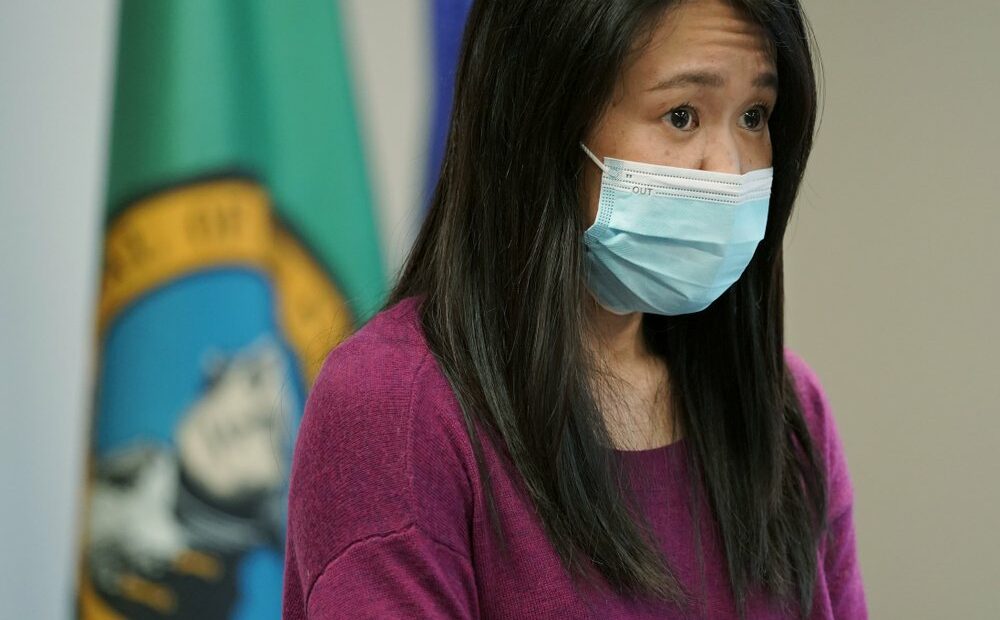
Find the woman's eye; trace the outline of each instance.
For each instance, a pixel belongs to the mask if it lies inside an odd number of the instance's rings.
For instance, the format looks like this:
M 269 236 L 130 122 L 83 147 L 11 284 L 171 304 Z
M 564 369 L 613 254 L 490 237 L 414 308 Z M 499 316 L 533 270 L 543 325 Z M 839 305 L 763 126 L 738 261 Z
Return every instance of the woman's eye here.
M 694 110 L 688 107 L 678 107 L 668 112 L 666 116 L 669 123 L 675 128 L 679 130 L 686 131 L 692 130 L 698 126 L 698 120 Z
M 767 119 L 767 110 L 761 106 L 756 106 L 748 110 L 742 115 L 742 122 L 747 129 L 754 131 L 758 130 L 763 126 Z

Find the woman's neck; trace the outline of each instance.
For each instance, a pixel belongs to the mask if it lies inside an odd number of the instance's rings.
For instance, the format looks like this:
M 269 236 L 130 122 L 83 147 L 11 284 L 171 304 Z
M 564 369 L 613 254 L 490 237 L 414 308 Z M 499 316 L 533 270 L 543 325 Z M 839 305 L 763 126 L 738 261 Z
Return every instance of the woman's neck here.
M 600 306 L 588 292 L 585 300 L 588 328 L 587 344 L 595 358 L 599 373 L 610 373 L 612 382 L 597 381 L 595 395 L 605 420 L 605 426 L 614 445 L 621 449 L 650 449 L 668 444 L 679 438 L 679 429 L 675 428 L 673 412 L 669 402 L 669 376 L 665 362 L 649 350 L 642 331 L 643 314 L 638 312 L 625 315 L 617 315 Z
M 589 343 L 599 358 L 614 366 L 629 366 L 648 359 L 650 355 L 642 331 L 643 314 L 638 312 L 622 315 L 611 312 L 600 305 L 588 291 L 585 295 L 585 304 L 589 333 Z

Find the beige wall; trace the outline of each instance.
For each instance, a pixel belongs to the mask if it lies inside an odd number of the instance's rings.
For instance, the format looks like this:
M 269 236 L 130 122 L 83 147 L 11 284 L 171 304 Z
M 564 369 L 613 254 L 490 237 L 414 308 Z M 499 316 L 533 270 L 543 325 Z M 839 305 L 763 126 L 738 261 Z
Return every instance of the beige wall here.
M 1000 618 L 1000 404 L 1000 329 L 997 324 L 1000 301 L 1000 172 L 997 168 L 1000 151 L 1000 4 L 994 0 L 935 2 L 920 0 L 803 0 L 818 39 L 826 76 L 826 107 L 808 175 L 786 242 L 788 340 L 820 374 L 839 422 L 856 491 L 856 515 L 860 558 L 873 618 Z

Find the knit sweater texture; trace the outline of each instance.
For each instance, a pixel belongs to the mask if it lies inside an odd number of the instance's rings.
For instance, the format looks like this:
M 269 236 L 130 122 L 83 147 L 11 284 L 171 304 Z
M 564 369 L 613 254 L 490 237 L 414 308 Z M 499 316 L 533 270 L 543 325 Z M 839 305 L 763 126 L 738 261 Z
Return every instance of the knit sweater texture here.
M 614 450 L 675 576 L 694 598 L 685 606 L 639 600 L 572 580 L 563 567 L 509 458 L 480 433 L 501 520 L 509 539 L 509 555 L 502 555 L 492 535 L 486 500 L 459 404 L 425 340 L 418 318 L 419 298 L 408 298 L 381 312 L 329 354 L 310 393 L 296 441 L 291 473 L 282 616 L 287 620 L 358 618 L 554 618 L 647 619 L 701 618 L 724 619 L 737 617 L 720 538 L 704 496 L 700 507 L 701 563 L 689 509 L 685 437 L 663 447 L 636 451 Z M 795 352 L 784 349 L 812 438 L 828 470 L 830 533 L 817 547 L 818 569 L 811 619 L 867 619 L 868 614 L 856 551 L 852 486 L 840 437 L 827 397 L 815 373 Z M 759 592 L 749 597 L 748 619 L 792 618 L 796 616 Z

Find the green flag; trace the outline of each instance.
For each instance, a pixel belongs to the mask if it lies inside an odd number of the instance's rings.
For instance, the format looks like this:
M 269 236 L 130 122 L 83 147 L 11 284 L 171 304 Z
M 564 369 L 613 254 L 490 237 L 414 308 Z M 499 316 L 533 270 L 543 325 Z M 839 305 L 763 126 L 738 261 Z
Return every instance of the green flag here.
M 102 278 L 95 338 L 97 354 L 86 505 L 79 568 L 78 616 L 82 618 L 276 618 L 280 613 L 287 475 L 292 441 L 307 393 L 328 351 L 381 305 L 386 286 L 337 5 L 330 0 L 267 2 L 260 0 L 174 0 L 121 3 Z

